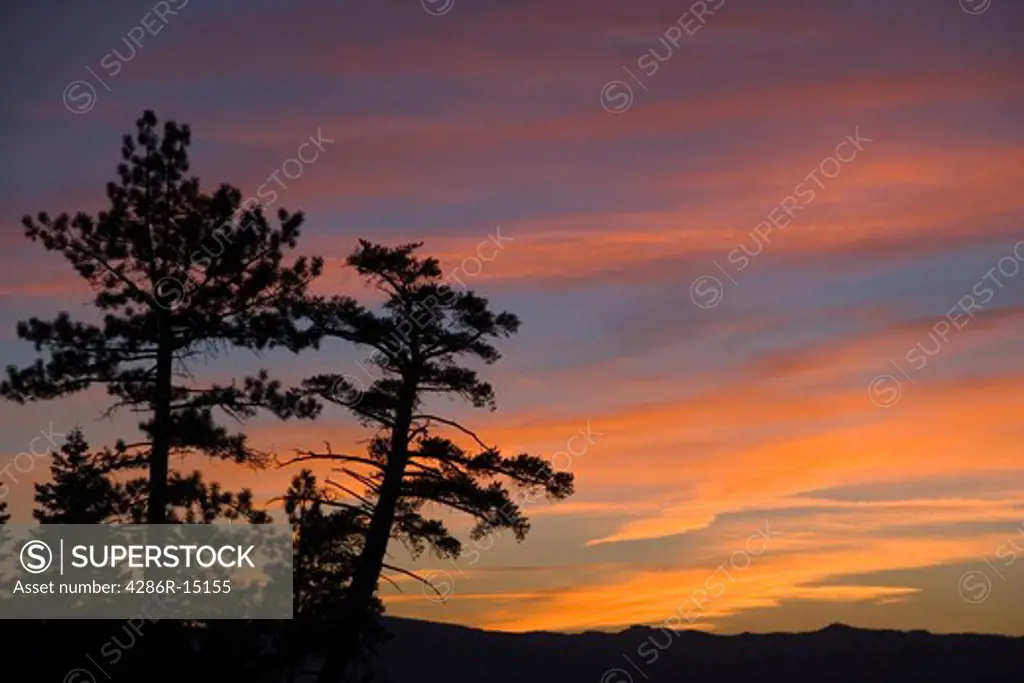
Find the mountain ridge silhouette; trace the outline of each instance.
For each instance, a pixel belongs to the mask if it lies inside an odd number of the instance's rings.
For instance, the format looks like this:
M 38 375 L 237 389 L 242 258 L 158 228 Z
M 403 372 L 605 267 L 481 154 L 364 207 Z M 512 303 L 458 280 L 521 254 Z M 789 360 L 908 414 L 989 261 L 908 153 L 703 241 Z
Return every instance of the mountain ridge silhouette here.
M 378 647 L 373 669 L 382 681 L 523 683 L 640 683 L 725 681 L 862 683 L 950 681 L 1024 680 L 1024 637 L 973 633 L 935 634 L 923 630 L 867 629 L 836 623 L 808 632 L 745 633 L 726 635 L 690 630 L 669 632 L 657 627 L 637 625 L 615 632 L 588 631 L 574 634 L 545 631 L 514 633 L 394 617 L 383 618 L 384 628 L 395 637 Z

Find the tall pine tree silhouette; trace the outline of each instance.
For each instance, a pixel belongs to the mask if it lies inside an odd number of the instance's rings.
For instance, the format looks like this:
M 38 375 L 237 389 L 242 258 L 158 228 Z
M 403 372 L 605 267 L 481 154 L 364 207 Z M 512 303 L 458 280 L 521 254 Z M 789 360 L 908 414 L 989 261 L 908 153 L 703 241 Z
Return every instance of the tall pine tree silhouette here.
M 310 298 L 303 312 L 311 323 L 308 333 L 317 345 L 325 338 L 337 338 L 367 349 L 381 376 L 363 390 L 351 375 L 327 374 L 306 379 L 303 386 L 319 399 L 346 407 L 363 423 L 377 430 L 365 455 L 307 451 L 294 460 L 327 460 L 337 464 L 336 472 L 349 478 L 364 489 L 363 495 L 333 479 L 331 485 L 349 495 L 349 508 L 366 522 L 365 541 L 355 566 L 347 598 L 344 643 L 321 671 L 320 680 L 334 682 L 359 652 L 358 633 L 365 631 L 391 537 L 405 541 L 415 555 L 429 545 L 438 556 L 457 557 L 462 548 L 441 520 L 424 516 L 428 502 L 474 517 L 473 538 L 507 528 L 521 541 L 530 525 L 511 489 L 517 488 L 526 496 L 542 493 L 555 500 L 572 494 L 573 475 L 555 471 L 546 460 L 522 453 L 508 458 L 457 421 L 429 412 L 424 406 L 429 397 L 444 396 L 468 400 L 474 407 L 496 408 L 493 388 L 462 362 L 495 363 L 501 356 L 491 341 L 515 334 L 520 324 L 515 314 L 491 312 L 487 300 L 469 291 L 454 291 L 444 283 L 438 260 L 416 256 L 420 243 L 388 247 L 362 240 L 346 263 L 386 297 L 381 311 L 373 312 L 347 296 Z M 458 435 L 469 448 L 461 447 L 443 434 Z
M 167 122 L 159 134 L 156 116 L 147 110 L 138 121 L 135 136 L 125 135 L 117 181 L 106 185 L 110 208 L 93 217 L 84 213 L 24 217 L 25 235 L 49 251 L 59 252 L 94 290 L 93 304 L 103 316 L 99 324 L 75 320 L 65 312 L 50 322 L 33 318 L 18 325 L 18 336 L 47 354 L 26 368 L 9 367 L 0 394 L 19 402 L 53 399 L 100 385 L 115 399 L 109 410 L 126 408 L 149 416 L 139 426 L 146 438 L 137 443 L 118 445 L 126 466 L 148 468 L 144 483 L 133 492 L 146 502 L 145 522 L 160 524 L 175 518 L 169 507 L 177 503 L 191 509 L 193 500 L 174 501 L 172 495 L 200 496 L 201 490 L 191 476 L 174 481 L 169 465 L 171 456 L 198 452 L 239 462 L 254 462 L 260 457 L 241 434 L 233 434 L 216 422 L 215 410 L 236 418 L 251 417 L 262 404 L 287 417 L 300 407 L 289 403 L 265 373 L 227 386 L 191 381 L 190 362 L 219 347 L 265 348 L 293 343 L 290 309 L 321 270 L 322 260 L 300 258 L 286 265 L 285 254 L 296 246 L 304 216 L 279 210 L 278 225 L 273 228 L 260 207 L 245 203 L 239 190 L 223 184 L 212 195 L 201 192 L 198 178 L 189 175 L 190 126 Z

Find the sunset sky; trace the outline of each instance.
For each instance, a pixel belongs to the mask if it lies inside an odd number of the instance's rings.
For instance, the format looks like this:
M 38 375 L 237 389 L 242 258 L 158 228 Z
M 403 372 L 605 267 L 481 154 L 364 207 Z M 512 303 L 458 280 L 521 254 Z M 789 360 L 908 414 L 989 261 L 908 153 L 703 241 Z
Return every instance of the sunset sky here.
M 209 192 L 225 181 L 251 194 L 319 131 L 324 149 L 281 189 L 275 205 L 308 214 L 299 251 L 328 259 L 320 291 L 366 294 L 340 264 L 360 237 L 388 243 L 419 240 L 470 288 L 523 319 L 520 334 L 500 345 L 505 358 L 484 373 L 499 395 L 494 414 L 453 403 L 449 412 L 508 453 L 538 453 L 575 472 L 577 494 L 561 504 L 527 504 L 534 530 L 521 545 L 506 537 L 468 543 L 468 520 L 447 516 L 468 545 L 456 564 L 393 550 L 395 561 L 428 577 L 447 598 L 442 602 L 405 578 L 381 587 L 391 614 L 512 631 L 611 629 L 663 623 L 718 632 L 810 630 L 838 621 L 863 626 L 1024 634 L 1024 337 L 1024 4 L 1014 0 L 682 0 L 315 0 L 169 0 L 156 6 L 148 2 L 36 3 L 5 11 L 0 204 L 0 361 L 23 366 L 36 356 L 15 334 L 16 321 L 66 310 L 87 318 L 89 292 L 63 260 L 24 239 L 19 218 L 27 213 L 102 209 L 124 135 L 145 108 L 193 127 L 192 168 Z M 81 428 L 97 448 L 133 432 L 136 415 L 101 418 L 109 399 L 98 389 L 52 403 L 0 405 L 0 475 L 17 520 L 29 519 L 33 481 L 46 476 L 46 459 L 13 461 L 42 432 Z M 230 354 L 193 367 L 198 382 L 224 382 L 265 366 L 287 385 L 323 371 L 363 376 L 355 349 L 333 348 L 306 356 Z M 286 453 L 293 448 L 357 448 L 367 434 L 347 413 L 329 408 L 318 422 L 280 422 L 264 416 L 244 426 L 256 443 Z M 253 472 L 197 459 L 185 462 L 232 486 L 251 486 L 263 502 L 282 492 L 294 470 Z

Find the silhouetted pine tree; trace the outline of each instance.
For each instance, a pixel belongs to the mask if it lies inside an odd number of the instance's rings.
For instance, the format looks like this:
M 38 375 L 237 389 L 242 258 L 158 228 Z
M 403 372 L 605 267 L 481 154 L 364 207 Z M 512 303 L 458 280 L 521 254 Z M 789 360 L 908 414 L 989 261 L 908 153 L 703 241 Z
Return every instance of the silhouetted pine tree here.
M 364 519 L 354 511 L 334 500 L 330 493 L 320 488 L 314 474 L 308 470 L 302 470 L 293 480 L 284 498 L 285 510 L 294 531 L 294 549 L 295 617 L 300 618 L 337 618 L 355 562 L 363 546 L 365 526 Z
M 33 518 L 45 525 L 74 524 L 99 524 L 119 521 L 117 512 L 123 501 L 122 492 L 109 476 L 111 465 L 116 463 L 118 455 L 110 451 L 90 453 L 88 444 L 81 429 L 77 428 L 70 432 L 60 449 L 52 454 L 50 468 L 51 482 L 35 484 L 35 507 L 32 512 Z M 111 630 L 110 623 L 100 620 L 70 619 L 19 622 L 20 636 L 27 637 L 31 632 L 32 638 L 75 643 L 84 648 L 95 649 L 103 644 L 98 635 Z M 108 582 L 112 579 L 110 572 L 93 571 L 77 573 L 76 581 L 87 582 L 93 580 Z M 48 539 L 50 534 L 61 538 L 62 531 L 42 526 L 37 537 L 55 547 L 59 541 Z M 81 609 L 83 604 L 79 596 L 67 596 L 67 607 L 72 610 Z M 114 599 L 101 596 L 92 596 L 88 601 L 90 611 L 97 610 L 97 603 Z M 130 576 L 128 572 L 122 572 L 118 580 L 126 582 Z M 48 664 L 56 664 L 60 659 L 48 658 Z M 64 667 L 73 666 L 65 662 Z
M 268 630 L 256 622 L 208 622 L 204 624 L 164 620 L 143 625 L 144 638 L 110 621 L 70 620 L 39 625 L 49 637 L 60 637 L 68 642 L 88 642 L 100 636 L 118 638 L 119 645 L 126 645 L 126 658 L 118 667 L 144 680 L 175 680 L 168 674 L 189 675 L 195 680 L 225 680 L 222 676 L 198 677 L 197 672 L 230 671 L 245 673 L 248 680 L 254 680 L 251 668 L 264 661 L 256 656 L 253 645 Z M 129 496 L 128 488 L 113 481 L 109 474 L 119 466 L 125 454 L 109 450 L 92 453 L 80 429 L 74 429 L 51 463 L 51 482 L 36 485 L 34 518 L 44 524 L 93 524 L 134 521 L 145 514 L 145 499 Z M 245 518 L 254 521 L 267 521 L 266 513 L 252 510 L 251 495 L 244 491 L 237 496 L 221 492 L 218 486 L 201 483 L 195 476 L 185 478 L 173 472 L 170 483 L 171 500 L 192 501 L 181 520 L 190 523 L 209 523 L 218 517 Z M 160 661 L 168 642 L 178 642 L 182 647 L 171 668 L 165 662 L 159 675 L 153 671 L 154 661 Z M 110 574 L 97 572 L 93 577 L 78 574 L 78 580 L 110 582 Z M 124 571 L 118 581 L 123 584 L 137 576 Z M 90 598 L 90 609 L 95 609 L 97 597 Z M 103 645 L 101 640 L 93 649 L 97 650 Z M 179 486 L 188 490 L 177 492 Z
M 496 447 L 484 443 L 473 431 L 451 419 L 424 411 L 425 399 L 437 395 L 467 399 L 473 406 L 495 409 L 494 391 L 464 361 L 496 362 L 501 356 L 490 341 L 516 333 L 520 321 L 511 312 L 492 313 L 486 300 L 469 291 L 454 291 L 444 283 L 437 259 L 416 257 L 420 242 L 390 248 L 363 240 L 346 262 L 387 297 L 380 313 L 369 310 L 348 296 L 311 298 L 303 311 L 312 324 L 308 334 L 318 344 L 324 338 L 338 338 L 372 351 L 371 360 L 382 375 L 363 392 L 344 375 L 318 375 L 305 381 L 304 387 L 318 398 L 347 407 L 363 423 L 377 430 L 365 455 L 305 452 L 298 460 L 323 459 L 339 463 L 337 471 L 353 479 L 366 490 L 362 495 L 337 482 L 332 485 L 350 496 L 350 508 L 366 525 L 366 537 L 352 576 L 346 608 L 348 635 L 344 647 L 322 670 L 320 680 L 333 683 L 359 648 L 356 633 L 365 628 L 391 537 L 405 541 L 415 555 L 429 545 L 438 556 L 457 557 L 462 547 L 440 520 L 423 516 L 427 502 L 471 515 L 477 521 L 471 535 L 476 539 L 494 530 L 510 529 L 518 540 L 524 539 L 530 525 L 511 493 L 510 485 L 528 494 L 543 493 L 555 500 L 572 494 L 573 475 L 555 471 L 546 460 L 525 454 L 504 458 Z M 467 450 L 434 432 L 437 428 L 460 434 L 474 450 Z
M 174 471 L 170 472 L 168 483 L 168 496 L 171 506 L 167 519 L 169 523 L 206 524 L 211 523 L 218 519 L 243 520 L 256 524 L 268 523 L 271 519 L 265 511 L 254 508 L 251 489 L 242 488 L 237 493 L 223 490 L 219 484 L 204 481 L 201 473 L 197 470 L 188 475 Z M 144 479 L 134 479 L 125 485 L 121 511 L 128 523 L 144 523 L 148 511 L 147 498 L 148 482 Z
M 37 505 L 33 512 L 33 517 L 42 524 L 97 524 L 114 521 L 124 504 L 124 491 L 110 478 L 109 473 L 119 465 L 119 454 L 107 450 L 99 453 L 89 453 L 89 446 L 81 430 L 77 428 L 70 433 L 61 449 L 53 455 L 50 469 L 52 482 L 35 484 L 35 501 Z
M 23 219 L 27 238 L 63 255 L 96 293 L 92 302 L 103 316 L 100 324 L 76 321 L 65 312 L 49 323 L 35 318 L 18 324 L 17 333 L 47 355 L 26 368 L 8 367 L 8 378 L 0 386 L 0 394 L 18 402 L 53 399 L 101 384 L 114 399 L 109 412 L 125 407 L 150 416 L 138 426 L 147 437 L 139 443 L 117 445 L 125 467 L 148 467 L 146 478 L 126 491 L 146 504 L 145 522 L 163 523 L 175 518 L 171 504 L 194 510 L 197 498 L 206 498 L 192 514 L 205 519 L 209 506 L 223 500 L 221 491 L 198 485 L 196 476 L 174 478 L 169 466 L 171 456 L 197 452 L 239 462 L 254 462 L 260 459 L 242 434 L 232 434 L 216 422 L 215 409 L 235 418 L 251 417 L 262 404 L 285 418 L 303 407 L 286 399 L 263 372 L 239 386 L 198 385 L 189 374 L 189 362 L 219 347 L 261 348 L 293 344 L 290 310 L 322 268 L 322 260 L 300 258 L 286 266 L 285 254 L 296 246 L 303 215 L 278 211 L 279 226 L 272 227 L 259 207 L 242 202 L 239 190 L 223 184 L 211 195 L 201 193 L 197 177 L 187 176 L 190 127 L 167 121 L 160 136 L 155 115 L 148 110 L 137 122 L 137 133 L 125 136 L 117 181 L 106 185 L 110 208 L 94 217 L 83 213 L 52 218 L 44 213 Z
M 248 680 L 255 680 L 249 668 L 259 663 L 253 652 L 253 643 L 266 631 L 256 622 L 208 622 L 204 624 L 166 620 L 142 625 L 143 638 L 128 628 L 110 621 L 71 620 L 42 622 L 34 625 L 47 637 L 78 643 L 88 643 L 100 638 L 118 637 L 118 647 L 124 646 L 125 660 L 119 663 L 119 669 L 137 680 L 178 680 L 186 674 L 194 680 L 225 680 L 221 677 L 200 678 L 196 672 L 215 669 L 245 673 Z M 129 496 L 129 488 L 113 481 L 110 473 L 120 468 L 126 454 L 108 449 L 91 453 L 81 429 L 74 429 L 58 452 L 54 454 L 50 469 L 52 481 L 36 485 L 34 518 L 44 524 L 91 524 L 131 522 L 145 515 L 145 498 Z M 266 521 L 267 514 L 252 509 L 251 495 L 244 491 L 237 496 L 221 492 L 219 487 L 173 473 L 170 483 L 172 501 L 192 501 L 181 517 L 184 522 L 207 523 L 218 517 L 245 518 L 254 521 Z M 159 673 L 153 671 L 154 661 L 163 661 L 163 654 L 170 641 L 179 643 L 180 649 L 171 666 L 164 662 Z M 93 576 L 78 574 L 77 580 L 110 582 L 111 574 L 97 571 Z M 125 571 L 116 580 L 122 585 L 137 576 Z M 95 610 L 98 597 L 92 596 L 89 601 L 90 610 Z M 105 641 L 99 640 L 90 649 L 97 652 Z M 197 653 L 196 646 L 202 644 L 203 650 Z M 60 534 L 59 530 L 45 529 L 50 532 Z
M 322 656 L 334 648 L 341 626 L 345 596 L 355 563 L 363 546 L 366 520 L 339 500 L 333 493 L 322 489 L 311 471 L 303 470 L 293 478 L 289 489 L 283 498 L 285 511 L 293 530 L 293 560 L 294 618 L 289 622 L 283 622 L 279 642 L 280 665 L 286 672 L 286 680 L 290 682 L 303 675 L 303 666 L 312 654 Z M 374 615 L 383 612 L 383 604 L 375 597 L 369 608 Z M 378 639 L 383 639 L 383 633 L 377 633 Z

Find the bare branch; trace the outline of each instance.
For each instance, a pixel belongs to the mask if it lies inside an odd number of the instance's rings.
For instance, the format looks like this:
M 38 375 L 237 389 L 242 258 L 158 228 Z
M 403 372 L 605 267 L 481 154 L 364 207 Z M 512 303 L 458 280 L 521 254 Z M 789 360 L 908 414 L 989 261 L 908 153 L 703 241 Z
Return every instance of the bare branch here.
M 363 503 L 372 509 L 374 504 L 366 498 L 347 487 L 331 479 L 326 479 L 325 483 L 334 486 L 344 492 Z
M 493 451 L 497 450 L 497 446 L 489 446 L 482 441 L 475 432 L 455 421 L 432 415 L 425 414 L 423 415 L 413 415 L 413 420 L 423 419 L 428 420 L 435 420 L 440 423 L 448 425 L 460 431 L 469 436 L 482 448 L 487 451 Z
M 303 462 L 327 460 L 359 463 L 379 469 L 383 469 L 383 464 L 379 462 L 366 458 L 344 454 L 324 453 L 316 453 L 312 451 L 303 451 L 295 448 L 295 452 L 301 454 L 293 458 L 287 460 L 281 461 L 275 453 L 274 458 L 275 466 L 284 467 L 297 463 Z
M 377 484 L 368 478 L 347 468 L 338 468 L 333 471 L 338 471 L 348 475 L 365 486 L 369 489 L 373 490 L 377 488 Z
M 389 577 L 381 573 L 380 579 L 386 581 L 390 584 L 397 590 L 400 592 L 404 592 L 401 588 L 398 583 L 393 580 Z
M 430 419 L 427 417 L 424 425 L 418 427 L 409 434 L 409 442 L 413 441 L 419 433 L 425 433 L 429 429 L 430 425 Z
M 382 566 L 387 569 L 391 570 L 410 577 L 428 587 L 440 598 L 442 602 L 446 602 L 445 596 L 439 591 L 426 579 L 410 571 L 391 565 L 387 563 L 383 563 Z

